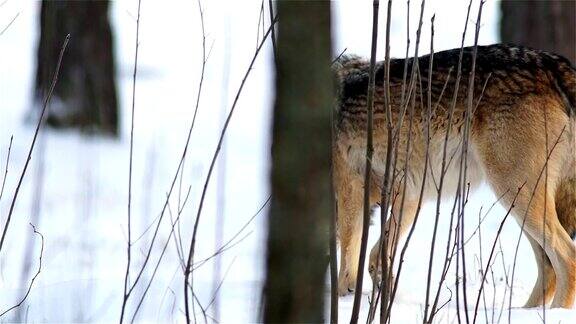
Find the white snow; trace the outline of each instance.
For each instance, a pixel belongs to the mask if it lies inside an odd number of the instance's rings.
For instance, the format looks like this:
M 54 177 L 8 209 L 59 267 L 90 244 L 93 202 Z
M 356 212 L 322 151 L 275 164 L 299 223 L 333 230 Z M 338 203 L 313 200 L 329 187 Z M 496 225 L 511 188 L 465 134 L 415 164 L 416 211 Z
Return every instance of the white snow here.
M 112 3 L 111 18 L 115 34 L 118 88 L 122 114 L 121 140 L 87 136 L 75 131 L 42 130 L 20 193 L 5 245 L 0 256 L 0 313 L 21 299 L 38 265 L 40 241 L 27 223 L 33 223 L 45 238 L 42 270 L 25 304 L 2 320 L 26 320 L 32 322 L 118 322 L 121 305 L 126 256 L 129 132 L 137 5 L 137 0 L 119 0 Z M 137 238 L 160 213 L 181 155 L 194 110 L 202 60 L 200 19 L 196 2 L 183 0 L 161 1 L 142 0 L 138 75 L 136 98 L 132 236 Z M 260 1 L 219 1 L 202 1 L 209 55 L 199 110 L 185 165 L 180 198 L 178 181 L 170 203 L 174 218 L 189 187 L 190 194 L 181 216 L 182 244 L 187 251 L 202 187 L 221 127 L 221 106 L 229 108 L 256 47 Z M 225 241 L 232 237 L 254 214 L 268 198 L 269 134 L 273 89 L 273 63 L 269 42 L 259 57 L 242 93 L 226 138 Z M 34 78 L 39 2 L 28 0 L 0 1 L 0 31 L 18 14 L 16 20 L 0 37 L 0 163 L 2 178 L 10 136 L 14 138 L 5 192 L 0 203 L 0 220 L 3 225 L 30 145 L 35 121 L 24 123 L 33 105 L 31 97 Z M 266 209 L 239 235 L 246 238 L 222 254 L 222 274 L 230 267 L 220 291 L 220 321 L 228 323 L 257 322 L 262 281 Z M 392 323 L 408 323 L 421 321 L 434 207 L 426 204 L 407 253 L 392 317 Z M 136 321 L 183 322 L 183 281 L 174 242 L 171 242 Z M 372 1 L 333 1 L 335 56 L 345 48 L 347 52 L 367 56 L 370 49 Z M 459 47 L 467 1 L 427 1 L 420 53 L 427 54 L 430 40 L 430 16 L 436 14 L 435 51 Z M 504 257 L 497 255 L 493 267 L 496 291 L 492 287 L 492 276 L 485 288 L 487 310 L 481 305 L 478 322 L 492 321 L 492 312 L 504 322 L 508 320 L 508 296 L 502 305 L 502 294 L 508 294 L 502 263 L 509 269 L 520 229 L 510 217 L 501 235 Z M 517 264 L 512 307 L 521 306 L 529 294 L 537 273 L 530 246 L 522 238 Z M 210 186 L 200 225 L 196 259 L 200 260 L 215 252 L 216 173 Z M 130 319 L 170 232 L 170 216 L 166 213 L 150 263 L 128 306 L 127 315 Z M 394 57 L 403 57 L 405 50 L 405 1 L 396 1 L 393 8 L 391 51 Z M 479 282 L 479 246 L 477 234 L 467 246 L 469 309 L 473 309 Z M 486 187 L 471 197 L 467 212 L 467 230 L 470 235 L 477 225 L 479 208 L 485 211 L 496 199 Z M 498 2 L 488 1 L 483 14 L 480 44 L 497 42 Z M 482 255 L 485 264 L 497 228 L 506 211 L 497 206 L 482 224 Z M 194 272 L 195 291 L 205 307 L 212 299 L 212 261 Z M 151 229 L 133 247 L 131 282 L 135 278 L 152 235 Z M 542 309 L 527 310 L 514 308 L 511 315 L 514 323 L 540 323 Z M 449 201 L 443 208 L 436 259 L 444 252 L 450 210 Z M 546 321 L 568 323 L 576 319 L 574 310 L 546 310 Z M 437 322 L 456 322 L 456 307 L 453 299 L 437 316 Z M 353 297 L 342 297 L 340 301 L 340 321 L 349 321 Z M 414 45 L 420 1 L 411 1 L 411 40 Z M 454 275 L 452 270 L 439 302 L 447 301 L 454 286 Z M 227 48 L 230 52 L 229 88 L 223 88 Z M 361 320 L 365 319 L 370 282 L 366 279 Z M 386 1 L 381 1 L 381 36 L 385 31 Z M 473 30 L 478 8 L 476 0 L 471 12 L 469 31 Z M 28 242 L 32 242 L 30 259 L 23 259 Z M 23 278 L 24 261 L 31 262 L 28 276 Z M 379 39 L 379 58 L 383 58 L 384 36 Z M 370 232 L 371 242 L 376 240 L 378 232 L 374 226 Z M 470 31 L 465 44 L 473 44 L 473 36 Z M 201 311 L 196 307 L 198 320 L 203 321 Z M 34 212 L 38 201 L 39 213 Z

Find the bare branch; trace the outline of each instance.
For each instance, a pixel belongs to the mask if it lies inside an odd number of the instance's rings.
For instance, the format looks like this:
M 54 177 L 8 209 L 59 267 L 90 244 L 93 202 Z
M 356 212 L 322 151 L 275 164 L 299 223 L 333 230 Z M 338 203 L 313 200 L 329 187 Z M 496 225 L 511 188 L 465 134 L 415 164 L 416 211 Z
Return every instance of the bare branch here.
M 0 318 L 6 314 L 12 310 L 16 308 L 17 308 L 23 304 L 29 295 L 30 292 L 36 279 L 39 275 L 42 269 L 42 262 L 44 247 L 44 238 L 42 234 L 36 230 L 36 227 L 32 224 L 30 222 L 30 225 L 33 229 L 34 233 L 39 235 L 41 239 L 41 248 L 39 258 L 39 262 L 38 269 L 36 273 L 32 279 L 25 294 L 19 302 L 15 305 L 9 308 L 0 314 Z
M 193 262 L 197 232 L 203 205 L 207 190 L 215 164 L 221 148 L 223 140 L 236 107 L 238 100 L 249 74 L 252 69 L 256 59 L 266 40 L 272 29 L 272 26 L 278 21 L 275 19 L 261 41 L 252 59 L 248 69 L 245 74 L 228 115 L 220 135 L 219 141 L 213 156 L 205 182 L 202 193 L 194 225 L 187 263 L 184 275 L 184 286 L 186 321 L 190 324 L 189 297 L 189 283 L 190 285 L 190 289 L 193 292 L 192 286 L 193 280 L 191 280 L 193 270 L 192 266 Z
M 372 167 L 373 143 L 373 115 L 374 103 L 375 81 L 375 72 L 377 45 L 378 27 L 379 0 L 373 0 L 373 7 L 372 35 L 371 46 L 371 52 L 367 99 L 367 137 L 365 165 L 364 192 L 363 222 L 357 279 L 352 312 L 350 323 L 354 324 L 358 322 L 358 318 L 362 295 L 362 288 L 364 273 L 364 268 L 369 230 L 371 206 L 370 205 L 370 188 Z
M 516 200 L 524 186 L 526 183 L 525 181 L 518 190 L 512 201 L 512 202 L 508 210 L 500 224 L 495 237 L 488 260 L 487 259 L 486 267 L 482 274 L 482 278 L 480 287 L 478 291 L 477 298 L 475 305 L 474 312 L 473 323 L 476 323 L 478 309 L 480 301 L 480 297 L 481 297 L 487 272 L 494 254 L 495 248 L 498 241 L 499 236 L 502 230 L 504 224 L 506 220 L 510 214 L 515 205 Z
M 462 35 L 455 85 L 452 101 L 448 115 L 448 123 L 446 128 L 447 130 L 444 139 L 441 172 L 437 193 L 435 224 L 431 249 L 430 258 L 433 259 L 433 251 L 435 244 L 435 239 L 437 231 L 437 224 L 439 219 L 442 196 L 445 177 L 448 167 L 446 163 L 447 157 L 448 141 L 453 123 L 453 117 L 456 105 L 462 71 L 462 64 L 465 38 L 467 30 L 470 11 L 472 3 L 472 0 L 470 0 L 468 5 L 464 28 Z M 452 214 L 450 224 L 449 236 L 447 241 L 446 256 L 444 260 L 444 266 L 434 301 L 429 312 L 425 311 L 424 317 L 426 323 L 431 323 L 434 315 L 435 315 L 441 287 L 445 278 L 445 273 L 449 263 L 448 259 L 450 243 L 452 234 L 453 212 Z
M 344 55 L 347 50 L 347 48 L 344 48 L 340 53 L 331 63 L 331 65 L 332 65 L 339 61 L 342 56 Z
M 269 3 L 269 16 L 272 27 L 271 36 L 273 49 L 275 62 L 276 60 L 277 62 L 277 55 L 276 34 L 275 27 L 273 23 L 275 15 L 274 12 L 273 0 L 269 0 L 268 5 Z
M 2 198 L 4 192 L 5 184 L 7 177 L 9 164 L 11 151 L 13 140 L 13 134 L 10 139 L 7 156 L 6 162 L 4 175 L 1 188 L 0 191 L 0 202 Z
M 124 317 L 126 305 L 130 295 L 128 291 L 129 283 L 129 277 L 131 262 L 131 211 L 132 189 L 133 150 L 134 136 L 134 121 L 135 105 L 136 83 L 138 59 L 139 39 L 140 16 L 141 0 L 138 0 L 138 6 L 136 24 L 136 33 L 135 48 L 133 72 L 132 87 L 131 125 L 130 136 L 129 165 L 128 190 L 127 217 L 127 262 L 124 280 L 124 288 L 121 312 L 119 322 L 122 323 Z
M 228 274 L 230 270 L 236 259 L 236 257 L 234 257 L 224 274 L 224 275 L 222 279 L 218 285 L 216 290 L 213 295 L 213 296 L 210 301 L 206 307 L 206 310 L 208 310 L 213 304 L 216 300 L 218 293 Z
M 153 247 L 154 247 L 161 223 L 169 203 L 169 200 L 173 191 L 181 169 L 184 164 L 185 158 L 187 154 L 192 132 L 194 128 L 196 118 L 199 106 L 199 103 L 203 86 L 205 67 L 207 61 L 203 15 L 200 3 L 199 1 L 198 4 L 200 9 L 202 29 L 203 33 L 203 50 L 202 67 L 198 89 L 196 103 L 192 120 L 189 128 L 185 145 L 169 189 L 167 196 L 157 221 L 155 229 L 146 256 L 134 281 L 126 293 L 129 296 L 132 292 L 140 280 L 147 265 L 150 259 Z
M 20 12 L 18 12 L 13 18 L 0 32 L 0 36 L 2 36 L 14 22 L 17 19 L 20 14 Z
M 46 111 L 56 84 L 57 83 L 61 65 L 63 56 L 68 44 L 70 38 L 70 34 L 68 34 L 63 43 L 59 56 L 54 75 L 47 95 L 43 104 L 43 106 L 35 131 L 25 164 L 18 182 L 12 201 L 0 241 L 0 250 L 1 252 L 7 233 L 7 232 L 15 206 L 21 186 L 27 170 L 39 132 Z

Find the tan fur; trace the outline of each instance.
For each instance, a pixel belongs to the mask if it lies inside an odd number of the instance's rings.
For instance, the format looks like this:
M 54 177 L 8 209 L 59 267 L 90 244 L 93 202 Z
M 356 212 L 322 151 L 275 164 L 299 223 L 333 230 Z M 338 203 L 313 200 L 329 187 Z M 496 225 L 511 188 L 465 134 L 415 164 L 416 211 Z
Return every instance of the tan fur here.
M 531 243 L 539 269 L 537 282 L 525 307 L 533 307 L 552 300 L 552 307 L 572 308 L 576 294 L 576 248 L 570 237 L 576 232 L 576 184 L 573 128 L 575 124 L 573 103 L 574 68 L 557 56 L 529 49 L 498 45 L 479 48 L 474 92 L 475 104 L 486 83 L 482 98 L 473 114 L 469 140 L 467 180 L 473 189 L 486 180 L 497 196 L 504 195 L 502 202 L 506 209 L 510 206 L 518 189 L 525 184 L 515 201 L 512 213 Z M 335 190 L 338 202 L 338 236 L 342 247 L 339 288 L 340 295 L 353 291 L 356 279 L 362 222 L 363 179 L 366 147 L 366 94 L 368 63 L 356 58 L 347 58 L 337 70 L 341 83 L 335 141 L 333 150 Z M 402 236 L 413 222 L 422 183 L 426 148 L 427 66 L 429 57 L 421 57 L 419 64 L 422 86 L 416 88 L 413 126 L 410 130 L 407 114 L 401 129 L 396 167 L 399 172 L 407 161 L 404 211 L 398 234 L 395 225 L 398 221 L 399 204 L 392 204 L 392 216 L 385 227 L 391 237 Z M 448 130 L 448 116 L 455 88 L 454 73 L 450 76 L 448 71 L 456 69 L 457 51 L 446 51 L 435 56 L 432 80 L 432 106 L 429 165 L 423 201 L 435 201 L 437 195 L 436 186 L 440 177 L 445 135 Z M 442 196 L 447 197 L 455 193 L 458 180 L 458 166 L 462 140 L 470 59 L 465 54 L 462 77 L 447 148 L 449 163 Z M 373 177 L 371 204 L 380 202 L 380 188 L 385 169 L 387 134 L 382 82 L 377 83 L 375 98 Z M 401 82 L 404 60 L 392 61 L 390 83 L 391 103 L 394 125 L 400 117 Z M 378 276 L 378 243 L 370 254 L 369 270 L 374 281 Z M 557 138 L 561 138 L 549 157 L 545 176 L 539 177 L 547 161 L 547 155 Z M 406 155 L 406 146 L 410 132 L 412 139 L 410 151 Z M 378 65 L 376 81 L 382 76 L 382 63 Z M 446 93 L 440 98 L 440 89 L 446 84 Z M 389 257 L 393 247 L 386 251 Z

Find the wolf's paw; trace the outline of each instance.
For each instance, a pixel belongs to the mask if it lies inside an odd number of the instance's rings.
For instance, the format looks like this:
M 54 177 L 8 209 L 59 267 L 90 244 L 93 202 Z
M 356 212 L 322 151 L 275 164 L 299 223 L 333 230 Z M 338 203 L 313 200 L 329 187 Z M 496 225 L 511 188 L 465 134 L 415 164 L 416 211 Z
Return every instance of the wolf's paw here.
M 368 271 L 372 280 L 373 284 L 376 284 L 377 287 L 380 283 L 382 278 L 382 274 L 381 267 L 376 265 L 378 264 L 376 263 L 370 262 L 369 266 Z
M 351 278 L 351 277 L 348 273 L 345 275 L 340 277 L 339 280 L 338 290 L 339 296 L 345 296 L 351 294 L 355 291 L 356 282 L 356 278 Z

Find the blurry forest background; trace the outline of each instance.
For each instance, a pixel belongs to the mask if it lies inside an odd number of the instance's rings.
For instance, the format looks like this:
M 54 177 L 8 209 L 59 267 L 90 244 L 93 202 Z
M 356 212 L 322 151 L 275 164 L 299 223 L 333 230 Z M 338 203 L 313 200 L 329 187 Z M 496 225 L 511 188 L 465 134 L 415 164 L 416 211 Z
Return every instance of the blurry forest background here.
M 135 0 L 99 1 L 0 0 L 0 228 L 4 232 L 0 249 L 0 312 L 2 321 L 51 322 L 117 321 L 124 312 L 124 321 L 163 321 L 251 322 L 261 319 L 327 320 L 329 316 L 328 234 L 330 218 L 328 140 L 329 123 L 329 113 L 314 115 L 299 104 L 330 101 L 329 69 L 320 67 L 343 52 L 369 57 L 372 1 L 333 1 L 331 5 L 266 1 L 141 1 Z M 576 61 L 575 1 L 487 1 L 481 26 L 480 43 L 509 42 L 554 51 Z M 459 47 L 468 1 L 426 1 L 422 44 L 430 43 L 429 18 L 436 13 L 436 51 Z M 394 316 L 399 321 L 420 322 L 423 270 L 418 268 L 418 251 L 429 244 L 425 219 L 414 234 L 425 238 L 413 242 L 406 257 L 406 282 L 400 290 Z M 522 240 L 519 264 L 526 270 L 516 278 L 514 304 L 521 305 L 531 289 L 536 270 L 528 244 Z M 406 38 L 406 1 L 394 1 L 391 41 L 392 57 L 404 57 Z M 58 78 L 36 139 L 35 133 L 67 33 L 71 35 L 63 56 Z M 499 300 L 491 307 L 500 311 L 506 264 L 493 275 L 489 296 Z M 471 215 L 489 207 L 497 199 L 484 187 L 469 206 Z M 517 322 L 541 322 L 539 311 L 513 310 Z M 491 236 L 505 211 L 495 208 L 493 219 L 482 224 L 482 231 Z M 409 1 L 411 40 L 414 35 L 421 1 Z M 510 221 L 501 235 L 504 246 L 518 237 L 518 227 Z M 349 321 L 353 297 L 340 298 L 340 321 Z M 576 319 L 574 312 L 560 310 L 547 315 L 553 320 Z M 448 322 L 454 319 L 454 305 L 448 305 L 438 319 Z M 193 288 L 185 297 L 184 282 L 192 270 Z M 268 309 L 287 299 L 295 301 L 284 309 Z M 378 38 L 379 60 L 383 59 L 384 37 Z M 271 258 L 274 254 L 284 256 L 275 269 Z M 308 246 L 310 254 L 300 257 L 296 254 Z M 272 29 L 276 12 L 284 13 Z M 372 227 L 370 235 L 373 242 L 379 232 Z M 466 45 L 472 45 L 473 35 L 466 36 Z M 310 189 L 303 196 L 298 186 Z M 185 299 L 192 315 L 188 319 Z M 300 165 L 289 163 L 296 156 Z M 281 237 L 290 231 L 299 235 Z M 302 236 L 319 240 L 302 241 Z M 382 13 L 380 26 L 386 26 Z

